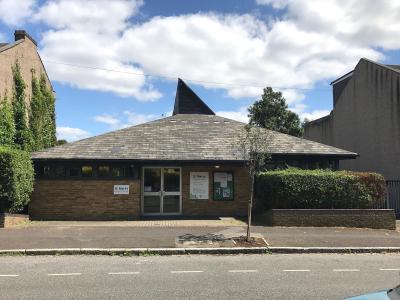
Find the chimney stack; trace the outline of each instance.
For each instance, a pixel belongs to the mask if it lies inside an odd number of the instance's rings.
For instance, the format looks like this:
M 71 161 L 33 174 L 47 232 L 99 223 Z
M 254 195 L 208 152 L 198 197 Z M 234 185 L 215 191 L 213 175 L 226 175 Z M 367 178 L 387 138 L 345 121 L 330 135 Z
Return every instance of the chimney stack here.
M 37 44 L 35 40 L 24 30 L 15 30 L 14 34 L 15 40 L 16 41 L 21 40 L 21 39 L 25 40 L 25 38 L 29 38 L 37 47 Z

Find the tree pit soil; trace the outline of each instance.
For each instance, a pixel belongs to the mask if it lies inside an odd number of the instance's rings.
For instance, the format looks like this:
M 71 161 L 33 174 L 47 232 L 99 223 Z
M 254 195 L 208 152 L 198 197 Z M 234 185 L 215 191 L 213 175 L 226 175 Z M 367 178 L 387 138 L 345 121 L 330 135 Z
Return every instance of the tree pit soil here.
M 265 239 L 264 238 L 256 237 L 251 237 L 248 241 L 246 236 L 241 236 L 239 237 L 233 237 L 232 239 L 234 242 L 236 247 L 267 247 L 269 246 Z

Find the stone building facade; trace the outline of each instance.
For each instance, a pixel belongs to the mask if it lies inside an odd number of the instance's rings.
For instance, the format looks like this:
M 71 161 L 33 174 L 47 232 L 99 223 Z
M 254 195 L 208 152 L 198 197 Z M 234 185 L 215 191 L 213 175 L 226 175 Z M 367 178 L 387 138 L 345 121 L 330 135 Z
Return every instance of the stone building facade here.
M 52 86 L 43 64 L 43 63 L 37 50 L 37 43 L 30 35 L 23 30 L 16 30 L 14 34 L 15 38 L 15 42 L 11 43 L 7 43 L 0 41 L 0 102 L 6 94 L 8 99 L 11 99 L 13 91 L 14 82 L 13 81 L 12 66 L 18 61 L 21 68 L 21 73 L 26 85 L 25 93 L 27 102 L 31 99 L 32 88 L 31 84 L 32 76 L 32 70 L 34 70 L 35 76 L 39 79 L 43 73 L 45 76 L 48 87 L 52 90 Z
M 329 115 L 306 124 L 304 135 L 306 139 L 330 145 L 358 153 L 359 157 L 355 160 L 340 161 L 340 169 L 359 171 L 376 172 L 383 174 L 386 180 L 400 180 L 400 65 L 384 65 L 365 59 L 361 59 L 353 71 L 332 82 L 333 90 L 333 109 Z

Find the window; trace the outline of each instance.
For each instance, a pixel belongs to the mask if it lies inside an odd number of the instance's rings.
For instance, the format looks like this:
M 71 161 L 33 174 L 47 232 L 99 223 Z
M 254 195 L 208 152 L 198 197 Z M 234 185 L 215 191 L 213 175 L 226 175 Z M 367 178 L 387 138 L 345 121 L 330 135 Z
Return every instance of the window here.
M 110 177 L 110 167 L 107 165 L 102 165 L 98 167 L 98 177 Z
M 124 172 L 124 177 L 134 177 L 135 172 L 134 171 L 134 165 L 123 166 Z
M 66 168 L 64 166 L 60 165 L 59 165 L 55 167 L 55 174 L 54 174 L 56 178 L 61 178 L 65 177 L 66 173 Z
M 92 177 L 93 175 L 93 167 L 91 166 L 85 165 L 81 167 L 82 178 L 83 177 Z
M 76 162 L 63 162 L 45 163 L 35 162 L 35 173 L 38 179 L 42 178 L 45 179 L 67 179 L 65 178 L 74 179 L 85 178 L 89 179 L 104 178 L 110 179 L 127 178 L 137 178 L 138 173 L 136 170 L 134 165 L 120 163 L 116 164 L 114 163 L 106 164 L 108 163 L 84 162 L 81 165 Z
M 72 177 L 79 177 L 80 173 L 80 168 L 77 166 L 73 166 L 69 168 L 69 176 Z
M 123 175 L 123 168 L 118 166 L 113 166 L 115 167 L 111 167 L 110 173 L 111 177 L 122 177 Z

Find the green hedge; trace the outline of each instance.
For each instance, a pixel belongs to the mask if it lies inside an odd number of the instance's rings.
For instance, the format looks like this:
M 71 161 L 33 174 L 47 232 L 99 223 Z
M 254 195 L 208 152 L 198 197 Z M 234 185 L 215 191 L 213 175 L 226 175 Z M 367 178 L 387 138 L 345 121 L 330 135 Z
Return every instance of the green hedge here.
M 257 176 L 255 189 L 257 202 L 262 205 L 264 209 L 278 208 L 285 209 L 353 209 L 384 208 L 386 196 L 386 185 L 383 176 L 375 173 L 355 173 L 343 171 L 315 170 L 287 169 L 285 170 L 262 172 Z
M 31 160 L 29 154 L 27 152 L 6 147 L 0 145 L 0 212 L 9 212 L 13 213 L 21 211 L 28 203 L 30 199 L 30 195 L 33 190 L 34 172 Z

